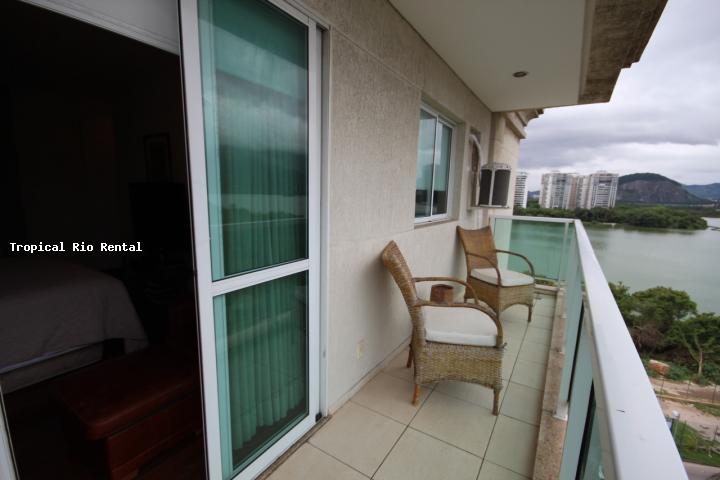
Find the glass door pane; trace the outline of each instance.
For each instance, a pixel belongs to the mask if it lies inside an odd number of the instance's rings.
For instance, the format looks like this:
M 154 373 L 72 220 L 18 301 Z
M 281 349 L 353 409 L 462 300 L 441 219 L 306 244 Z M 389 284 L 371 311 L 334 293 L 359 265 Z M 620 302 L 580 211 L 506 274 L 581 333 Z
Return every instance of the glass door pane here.
M 242 469 L 285 433 L 308 415 L 308 304 L 307 271 L 215 297 L 214 303 L 220 397 L 222 402 L 220 416 L 222 435 L 230 445 L 223 445 L 223 455 L 230 456 L 222 463 L 231 463 L 233 471 Z
M 199 7 L 207 170 L 213 280 L 240 273 L 308 258 L 308 26 L 268 3 L 258 0 L 200 0 Z

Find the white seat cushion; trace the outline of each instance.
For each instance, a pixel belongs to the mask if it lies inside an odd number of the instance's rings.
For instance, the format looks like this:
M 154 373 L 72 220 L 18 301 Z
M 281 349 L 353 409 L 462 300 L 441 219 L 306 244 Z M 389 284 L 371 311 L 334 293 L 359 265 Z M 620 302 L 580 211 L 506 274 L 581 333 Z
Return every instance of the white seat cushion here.
M 465 307 L 440 307 L 429 306 L 421 308 L 425 319 L 426 340 L 441 343 L 464 345 L 485 346 L 496 346 L 497 329 L 493 320 L 486 314 L 476 309 Z
M 531 276 L 517 272 L 509 270 L 500 269 L 500 273 L 502 281 L 502 286 L 516 286 L 529 285 L 534 283 L 534 280 Z M 493 268 L 478 268 L 471 271 L 471 276 L 477 279 L 490 284 L 497 285 L 497 271 Z

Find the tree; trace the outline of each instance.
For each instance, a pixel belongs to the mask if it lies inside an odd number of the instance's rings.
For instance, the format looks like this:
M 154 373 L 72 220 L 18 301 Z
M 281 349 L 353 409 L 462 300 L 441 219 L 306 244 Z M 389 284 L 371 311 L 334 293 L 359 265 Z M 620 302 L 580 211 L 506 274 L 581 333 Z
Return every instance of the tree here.
M 632 313 L 633 305 L 633 300 L 629 287 L 622 282 L 614 283 L 609 281 L 609 286 L 612 293 L 622 315 L 626 322 L 627 323 Z
M 690 297 L 687 292 L 673 289 L 668 287 L 654 287 L 649 289 L 636 292 L 632 294 L 634 314 L 638 316 L 641 323 L 653 323 L 657 326 L 658 330 L 664 334 L 668 332 L 675 322 L 683 319 L 696 312 L 697 305 Z
M 715 360 L 720 352 L 720 316 L 709 313 L 702 313 L 684 321 L 675 322 L 669 333 L 669 337 L 675 340 L 686 349 L 688 353 L 697 364 L 698 368 L 697 372 L 698 376 L 703 376 L 703 367 L 706 362 Z
M 627 286 L 621 282 L 617 284 L 610 283 L 610 288 L 635 344 L 639 351 L 656 351 L 667 346 L 668 342 L 666 335 L 674 323 L 685 318 L 689 315 L 696 313 L 696 305 L 686 292 L 666 287 L 656 287 L 636 292 L 631 294 Z
M 707 229 L 707 222 L 700 216 L 699 212 L 661 206 L 619 205 L 612 209 L 597 207 L 590 209 L 577 208 L 572 210 L 542 208 L 537 204 L 528 204 L 527 208 L 515 207 L 513 214 L 523 216 L 533 216 L 567 218 L 576 218 L 586 222 L 617 223 L 643 227 L 690 229 Z

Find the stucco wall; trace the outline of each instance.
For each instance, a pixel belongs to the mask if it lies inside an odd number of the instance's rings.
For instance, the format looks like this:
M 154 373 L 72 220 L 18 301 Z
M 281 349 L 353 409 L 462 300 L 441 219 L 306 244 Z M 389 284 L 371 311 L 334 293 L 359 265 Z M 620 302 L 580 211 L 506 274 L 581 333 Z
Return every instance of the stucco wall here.
M 409 317 L 399 291 L 382 265 L 378 255 L 390 239 L 398 242 L 415 275 L 464 275 L 462 253 L 454 231 L 457 224 L 477 226 L 488 211 L 467 211 L 468 179 L 467 137 L 470 127 L 480 132 L 487 159 L 490 131 L 491 113 L 398 13 L 385 0 L 307 0 L 306 4 L 332 25 L 325 39 L 329 40 L 328 199 L 329 208 L 328 283 L 327 301 L 328 323 L 328 402 L 332 410 L 341 404 L 345 395 L 410 335 Z M 420 106 L 423 99 L 457 122 L 454 144 L 454 187 L 452 221 L 416 227 L 414 221 L 415 177 Z M 364 353 L 358 359 L 357 342 L 364 342 Z

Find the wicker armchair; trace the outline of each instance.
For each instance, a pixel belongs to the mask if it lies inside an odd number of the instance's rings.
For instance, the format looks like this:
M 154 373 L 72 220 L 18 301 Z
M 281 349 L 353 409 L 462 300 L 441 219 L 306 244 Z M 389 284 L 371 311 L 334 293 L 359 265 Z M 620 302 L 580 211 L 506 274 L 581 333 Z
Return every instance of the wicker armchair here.
M 501 373 L 504 348 L 502 327 L 494 312 L 478 303 L 451 303 L 447 304 L 435 303 L 418 297 L 416 283 L 441 281 L 458 283 L 466 287 L 466 297 L 475 298 L 475 293 L 467 282 L 449 277 L 430 277 L 414 278 L 396 243 L 392 240 L 382 252 L 382 260 L 400 289 L 409 310 L 413 329 L 407 368 L 411 367 L 414 361 L 414 379 L 415 385 L 412 403 L 417 404 L 420 389 L 420 385 L 442 380 L 454 380 L 479 384 L 494 390 L 493 414 L 498 415 L 499 397 L 502 386 Z
M 478 298 L 491 307 L 499 317 L 503 310 L 515 304 L 522 304 L 528 306 L 528 323 L 532 317 L 535 285 L 535 274 L 533 265 L 526 257 L 518 253 L 495 248 L 492 232 L 490 226 L 474 230 L 464 229 L 458 226 L 457 231 L 465 252 L 467 269 L 467 281 L 474 289 Z M 529 265 L 530 275 L 498 268 L 497 253 L 504 253 L 522 258 Z M 468 295 L 466 290 L 466 300 Z

